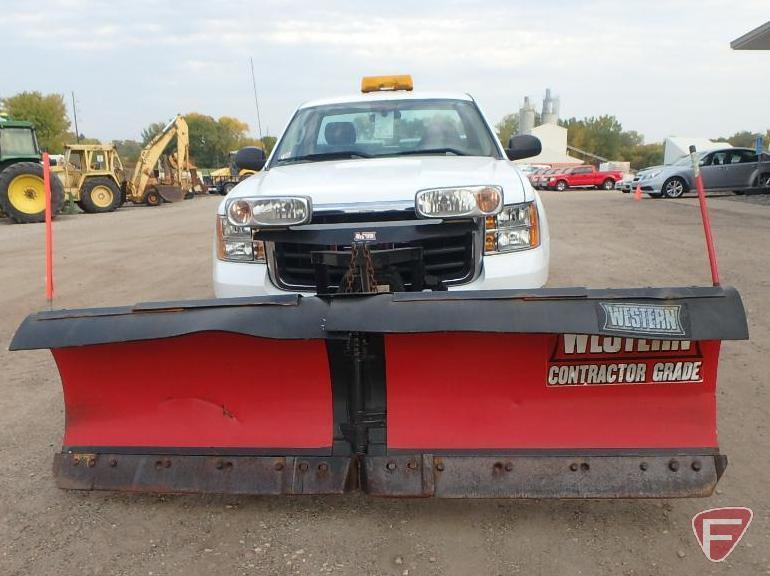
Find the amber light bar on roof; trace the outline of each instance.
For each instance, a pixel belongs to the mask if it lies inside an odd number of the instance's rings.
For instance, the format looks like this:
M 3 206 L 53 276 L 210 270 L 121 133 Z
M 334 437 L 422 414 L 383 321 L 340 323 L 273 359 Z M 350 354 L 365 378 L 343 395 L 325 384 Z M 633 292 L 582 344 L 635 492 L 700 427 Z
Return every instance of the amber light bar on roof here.
M 413 91 L 413 83 L 411 75 L 391 75 L 389 76 L 368 76 L 362 78 L 361 87 L 361 91 L 364 93 L 380 91 L 396 91 L 398 90 Z

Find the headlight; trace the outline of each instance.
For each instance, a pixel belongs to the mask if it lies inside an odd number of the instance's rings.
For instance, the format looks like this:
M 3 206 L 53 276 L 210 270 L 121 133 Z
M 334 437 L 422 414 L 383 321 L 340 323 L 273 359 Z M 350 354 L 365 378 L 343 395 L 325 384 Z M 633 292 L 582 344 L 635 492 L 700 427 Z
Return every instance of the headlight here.
M 239 262 L 266 263 L 264 241 L 253 240 L 251 227 L 244 226 L 236 226 L 230 223 L 226 216 L 218 215 L 216 228 L 217 242 L 217 258 L 224 261 Z
M 290 197 L 232 198 L 226 204 L 226 212 L 229 222 L 235 226 L 273 227 L 278 226 L 283 227 L 304 224 L 310 221 L 312 213 L 312 206 L 310 198 L 298 196 Z
M 538 247 L 540 242 L 539 233 L 539 221 L 536 203 L 532 202 L 505 206 L 497 216 L 488 216 L 485 220 L 485 254 L 493 254 L 509 252 Z
M 642 179 L 647 180 L 657 177 L 661 172 L 659 169 L 658 171 L 656 171 L 650 172 L 644 175 Z
M 416 194 L 415 205 L 416 211 L 419 216 L 430 218 L 451 218 L 494 215 L 498 213 L 502 206 L 502 188 L 498 186 L 469 186 L 465 187 L 457 187 L 421 190 Z

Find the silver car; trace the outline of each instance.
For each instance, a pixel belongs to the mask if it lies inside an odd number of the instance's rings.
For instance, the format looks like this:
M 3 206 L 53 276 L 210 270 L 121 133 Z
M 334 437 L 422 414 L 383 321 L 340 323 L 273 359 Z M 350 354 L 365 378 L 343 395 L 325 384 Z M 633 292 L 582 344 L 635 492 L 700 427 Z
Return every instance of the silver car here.
M 758 191 L 770 192 L 770 154 L 762 153 L 759 158 L 755 150 L 747 148 L 729 148 L 698 153 L 704 187 L 707 191 L 733 191 L 739 193 Z M 635 190 L 638 183 L 642 191 L 653 197 L 677 198 L 691 190 L 695 190 L 695 182 L 690 157 L 685 156 L 673 164 L 648 168 L 638 172 L 631 184 L 631 191 Z

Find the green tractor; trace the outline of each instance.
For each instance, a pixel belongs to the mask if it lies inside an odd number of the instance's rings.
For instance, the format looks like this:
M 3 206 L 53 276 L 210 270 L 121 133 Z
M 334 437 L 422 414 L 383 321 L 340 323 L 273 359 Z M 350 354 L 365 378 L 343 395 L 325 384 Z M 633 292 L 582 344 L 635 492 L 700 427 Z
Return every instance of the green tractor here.
M 29 122 L 9 120 L 0 115 L 0 211 L 18 223 L 42 222 L 45 217 L 45 192 L 41 156 L 33 124 Z M 64 188 L 60 179 L 52 174 L 51 181 L 52 211 L 55 215 L 61 210 L 65 197 Z

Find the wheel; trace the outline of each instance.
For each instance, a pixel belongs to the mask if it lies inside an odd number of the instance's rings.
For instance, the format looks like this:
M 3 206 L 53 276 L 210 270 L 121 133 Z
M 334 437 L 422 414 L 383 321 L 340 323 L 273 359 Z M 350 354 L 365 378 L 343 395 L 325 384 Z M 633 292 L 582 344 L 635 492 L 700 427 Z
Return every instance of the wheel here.
M 223 195 L 227 195 L 236 185 L 236 183 L 232 182 L 227 182 L 222 186 L 222 190 L 221 194 Z
M 687 186 L 683 179 L 676 177 L 672 177 L 665 181 L 662 188 L 662 194 L 667 198 L 680 198 L 687 190 Z
M 149 206 L 159 206 L 163 201 L 161 196 L 158 190 L 153 187 L 148 189 L 145 193 L 144 197 L 145 203 Z
M 5 214 L 18 223 L 26 223 L 41 222 L 45 220 L 45 194 L 42 165 L 34 162 L 19 162 L 9 166 L 0 172 L 0 207 Z M 63 205 L 65 195 L 62 181 L 52 172 L 51 177 L 51 201 L 52 211 L 54 215 L 60 212 Z
M 615 182 L 612 178 L 609 178 L 605 179 L 601 187 L 605 190 L 611 190 L 615 188 Z
M 556 185 L 556 190 L 561 191 L 562 191 L 566 190 L 568 186 L 567 185 L 566 181 L 560 180 L 559 180 Z
M 82 188 L 80 194 L 80 200 L 78 204 L 84 212 L 91 213 L 101 213 L 114 211 L 120 206 L 122 197 L 120 189 L 112 179 L 105 177 L 88 178 Z
M 770 192 L 770 173 L 762 173 L 759 178 L 759 186 L 761 190 L 766 192 Z

